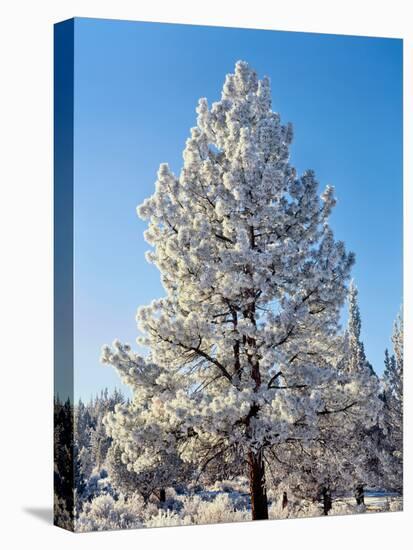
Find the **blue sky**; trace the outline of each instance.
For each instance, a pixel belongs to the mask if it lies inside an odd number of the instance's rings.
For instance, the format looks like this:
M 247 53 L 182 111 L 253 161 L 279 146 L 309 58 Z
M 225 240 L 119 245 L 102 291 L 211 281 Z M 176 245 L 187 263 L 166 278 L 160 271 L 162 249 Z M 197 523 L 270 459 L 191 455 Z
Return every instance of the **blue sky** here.
M 146 225 L 136 217 L 136 206 L 152 193 L 159 163 L 167 161 L 177 174 L 182 164 L 182 151 L 190 128 L 195 125 L 195 108 L 199 97 L 207 97 L 210 102 L 218 100 L 225 76 L 239 59 L 247 60 L 261 76 L 269 75 L 272 85 L 273 109 L 279 112 L 283 122 L 293 122 L 295 136 L 291 152 L 291 163 L 300 171 L 310 168 L 315 170 L 321 189 L 327 184 L 335 185 L 338 202 L 331 221 L 336 237 L 345 241 L 347 248 L 357 253 L 353 275 L 359 288 L 363 326 L 362 333 L 368 357 L 377 371 L 381 373 L 384 348 L 388 345 L 394 319 L 402 302 L 402 40 L 389 39 L 86 19 L 76 19 L 75 27 L 75 396 L 86 399 L 104 387 L 120 386 L 116 372 L 99 363 L 100 347 L 116 338 L 134 344 L 137 334 L 135 315 L 137 307 L 164 294 L 156 268 L 146 263 L 143 253 L 149 248 L 142 235 Z

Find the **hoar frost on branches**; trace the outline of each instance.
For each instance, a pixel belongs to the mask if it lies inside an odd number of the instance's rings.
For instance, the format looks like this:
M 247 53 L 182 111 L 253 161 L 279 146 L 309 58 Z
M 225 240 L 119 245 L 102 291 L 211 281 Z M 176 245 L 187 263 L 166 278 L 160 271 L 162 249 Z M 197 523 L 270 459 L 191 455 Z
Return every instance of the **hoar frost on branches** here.
M 395 322 L 393 328 L 392 341 L 394 354 L 390 355 L 387 348 L 385 354 L 385 368 L 383 376 L 384 394 L 384 408 L 383 421 L 386 434 L 386 447 L 387 453 L 386 474 L 386 484 L 402 494 L 403 488 L 403 373 L 404 353 L 403 348 L 404 334 L 402 313 L 400 313 Z
M 140 217 L 150 222 L 144 236 L 153 249 L 146 257 L 159 268 L 166 296 L 138 310 L 137 322 L 144 336 L 138 342 L 151 350 L 149 358 L 140 357 L 120 342 L 103 349 L 102 361 L 113 365 L 135 394 L 130 405 L 119 405 L 106 421 L 110 434 L 123 451 L 123 460 L 138 473 L 167 452 L 196 465 L 200 472 L 218 457 L 224 461 L 242 455 L 249 472 L 252 518 L 268 518 L 264 461 L 271 447 L 287 440 L 311 441 L 317 437 L 319 426 L 329 414 L 339 415 L 337 422 L 347 425 L 360 413 L 359 403 L 363 401 L 363 388 L 356 373 L 348 375 L 335 367 L 334 359 L 340 309 L 347 295 L 346 284 L 354 258 L 341 241 L 336 241 L 327 220 L 335 204 L 333 187 L 327 187 L 320 197 L 314 173 L 310 169 L 299 177 L 288 161 L 293 129 L 281 124 L 279 115 L 272 111 L 269 78 L 259 79 L 246 62 L 237 62 L 234 74 L 227 75 L 220 100 L 209 107 L 206 99 L 199 100 L 197 126 L 192 129 L 183 154 L 184 166 L 177 178 L 165 163 L 160 166 L 154 194 L 137 209 Z
M 381 468 L 380 445 L 382 434 L 378 420 L 383 405 L 379 398 L 380 388 L 380 382 L 371 364 L 367 361 L 361 336 L 361 318 L 358 300 L 358 291 L 353 280 L 350 285 L 348 297 L 348 322 L 344 337 L 342 357 L 339 367 L 350 377 L 356 376 L 363 390 L 364 405 L 360 410 L 360 414 L 346 437 L 341 429 L 336 435 L 336 443 L 335 447 L 339 452 L 337 453 L 340 460 L 340 472 L 348 487 L 352 488 L 355 494 L 357 505 L 364 505 L 364 487 L 380 486 L 381 482 L 380 472 Z
M 337 357 L 337 367 L 341 374 L 340 380 L 354 380 L 358 387 L 357 403 L 347 412 L 351 415 L 351 422 L 338 422 L 335 414 L 325 415 L 318 420 L 317 437 L 310 441 L 306 441 L 290 438 L 271 448 L 268 454 L 269 483 L 278 488 L 279 493 L 285 490 L 285 495 L 322 501 L 324 515 L 329 513 L 333 506 L 332 494 L 351 487 L 355 493 L 357 504 L 363 504 L 364 486 L 380 487 L 379 470 L 380 463 L 379 446 L 378 440 L 382 434 L 376 422 L 383 405 L 379 398 L 380 382 L 366 358 L 361 337 L 361 319 L 357 296 L 358 292 L 354 282 L 351 282 L 348 295 L 348 321 L 345 333 L 336 339 Z

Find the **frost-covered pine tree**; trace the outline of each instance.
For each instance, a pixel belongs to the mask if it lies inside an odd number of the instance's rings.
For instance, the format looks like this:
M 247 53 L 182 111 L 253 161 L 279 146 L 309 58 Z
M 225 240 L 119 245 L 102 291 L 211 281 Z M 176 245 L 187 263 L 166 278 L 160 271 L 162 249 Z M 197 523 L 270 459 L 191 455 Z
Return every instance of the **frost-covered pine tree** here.
M 113 442 L 108 451 L 106 459 L 106 465 L 111 485 L 121 494 L 126 497 L 128 497 L 134 493 L 139 491 L 138 481 L 137 476 L 133 470 L 128 470 L 127 466 L 122 461 L 122 450 L 115 444 Z M 147 498 L 146 492 L 144 498 Z
M 90 439 L 90 451 L 92 463 L 94 464 L 94 468 L 97 472 L 101 469 L 104 464 L 106 456 L 111 444 L 111 439 L 107 436 L 105 428 L 101 420 L 100 420 L 95 428 L 91 430 Z
M 390 356 L 387 348 L 385 354 L 385 368 L 383 376 L 384 394 L 384 424 L 386 433 L 387 465 L 386 463 L 387 483 L 389 488 L 402 493 L 403 489 L 403 354 L 403 320 L 401 312 L 394 323 L 392 341 L 394 353 Z
M 341 489 L 343 479 L 341 470 L 342 464 L 337 440 L 332 438 L 333 431 L 319 430 L 318 436 L 308 441 L 295 440 L 291 439 L 271 448 L 267 454 L 267 461 L 269 473 L 269 484 L 278 494 L 280 499 L 283 494 L 283 502 L 288 506 L 290 502 L 298 501 L 316 503 L 320 502 L 324 515 L 328 515 L 332 505 L 332 492 Z
M 391 357 L 386 349 L 384 378 L 385 386 L 387 390 L 387 394 L 395 399 L 397 403 L 397 407 L 401 413 L 402 412 L 403 406 L 403 328 L 403 320 L 401 312 L 397 318 L 393 326 L 392 342 L 394 353 Z
M 74 423 L 74 435 L 76 443 L 79 449 L 81 449 L 88 446 L 90 441 L 90 429 L 92 425 L 92 419 L 88 408 L 80 398 L 76 408 L 75 406 Z
M 144 237 L 153 248 L 146 258 L 158 267 L 166 296 L 138 310 L 138 325 L 143 334 L 138 343 L 150 348 L 151 358 L 139 357 L 121 343 L 103 349 L 102 361 L 114 365 L 135 395 L 130 405 L 119 405 L 110 420 L 111 436 L 123 447 L 125 459 L 137 472 L 143 463 L 171 449 L 203 471 L 215 457 L 241 456 L 248 468 L 253 519 L 268 518 L 264 460 L 268 448 L 290 438 L 306 440 L 316 437 L 319 422 L 328 415 L 339 414 L 338 423 L 347 424 L 350 410 L 356 414 L 359 394 L 364 392 L 354 376 L 350 382 L 333 366 L 331 343 L 338 330 L 339 312 L 347 294 L 346 284 L 354 258 L 334 236 L 328 222 L 335 200 L 333 187 L 328 187 L 320 194 L 314 172 L 309 170 L 299 177 L 289 162 L 289 148 L 292 138 L 291 125 L 281 125 L 280 116 L 272 110 L 269 78 L 259 79 L 247 63 L 240 61 L 224 83 L 221 99 L 209 107 L 206 99 L 199 100 L 197 126 L 192 129 L 183 154 L 184 163 L 179 177 L 165 163 L 160 166 L 154 194 L 138 208 L 139 215 L 150 223 Z M 145 457 L 141 454 L 143 445 L 149 446 Z
M 379 443 L 381 434 L 377 420 L 373 425 L 369 418 L 365 421 L 362 414 L 355 424 L 353 432 L 348 437 L 341 440 L 341 468 L 343 477 L 349 485 L 353 487 L 357 504 L 360 505 L 364 504 L 364 486 L 376 486 L 379 482 L 379 460 L 380 447 Z M 375 416 L 377 419 L 381 408 L 381 402 L 379 398 L 380 388 L 379 380 L 365 354 L 364 345 L 361 339 L 361 328 L 362 324 L 358 299 L 358 290 L 353 280 L 350 285 L 348 297 L 348 320 L 347 327 L 344 337 L 344 347 L 341 367 L 350 376 L 357 375 L 364 388 L 365 405 L 367 414 L 375 408 Z
M 115 442 L 109 450 L 107 457 L 107 463 L 108 471 L 111 483 L 115 489 L 119 491 L 123 496 L 129 497 L 137 493 L 141 495 L 146 503 L 150 496 L 155 495 L 161 503 L 165 502 L 166 497 L 165 490 L 168 487 L 175 486 L 185 479 L 190 480 L 190 470 L 176 454 L 155 452 L 152 460 L 145 456 L 145 460 L 139 463 L 131 464 L 130 460 L 124 457 L 124 450 Z
M 360 310 L 358 302 L 358 290 L 353 280 L 351 282 L 348 295 L 348 323 L 345 335 L 345 368 L 350 372 L 365 371 L 374 374 L 374 371 L 370 363 L 367 361 L 363 343 L 361 339 L 361 319 Z

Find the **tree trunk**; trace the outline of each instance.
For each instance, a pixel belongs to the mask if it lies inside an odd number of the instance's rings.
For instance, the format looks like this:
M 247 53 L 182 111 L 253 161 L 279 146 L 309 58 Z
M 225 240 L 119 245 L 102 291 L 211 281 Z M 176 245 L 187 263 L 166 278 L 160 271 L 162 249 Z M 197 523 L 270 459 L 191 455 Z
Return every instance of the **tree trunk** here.
M 159 492 L 159 500 L 161 503 L 165 503 L 166 499 L 166 492 L 164 488 L 161 488 Z
M 288 505 L 288 499 L 287 492 L 283 492 L 282 503 L 282 509 L 285 509 Z
M 265 472 L 262 452 L 256 453 L 250 450 L 248 454 L 249 482 L 250 488 L 251 503 L 252 519 L 255 520 L 268 519 L 268 504 L 265 483 Z
M 365 504 L 364 499 L 364 486 L 360 485 L 356 487 L 355 493 L 355 497 L 357 505 L 363 505 Z
M 329 489 L 325 487 L 323 487 L 322 491 L 323 511 L 323 515 L 327 516 L 332 507 L 332 502 L 331 493 Z

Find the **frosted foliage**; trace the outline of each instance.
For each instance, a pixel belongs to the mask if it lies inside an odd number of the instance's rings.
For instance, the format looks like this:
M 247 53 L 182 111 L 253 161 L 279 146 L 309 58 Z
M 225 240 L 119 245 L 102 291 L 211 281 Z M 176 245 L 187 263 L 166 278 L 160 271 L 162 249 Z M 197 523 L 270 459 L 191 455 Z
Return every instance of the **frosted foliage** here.
M 339 366 L 350 373 L 364 374 L 368 379 L 371 374 L 375 375 L 374 369 L 367 360 L 361 335 L 362 324 L 358 299 L 358 290 L 354 282 L 355 281 L 351 281 L 348 294 L 348 321 L 343 340 L 342 358 Z
M 314 502 L 303 499 L 299 501 L 289 502 L 287 506 L 283 508 L 279 502 L 273 502 L 269 509 L 269 519 L 280 519 L 322 516 L 322 511 L 320 505 Z
M 349 291 L 348 303 L 349 309 L 348 329 L 346 334 L 347 338 L 348 354 L 347 358 L 348 362 L 347 368 L 351 371 L 357 371 L 363 368 L 366 361 L 364 350 L 364 347 L 360 339 L 361 329 L 361 318 L 357 299 L 358 291 L 353 281 L 352 282 Z
M 347 502 L 340 501 L 336 502 L 333 502 L 331 512 L 330 510 L 330 515 L 344 515 L 358 513 L 363 513 L 365 510 L 362 505 L 358 506 Z
M 225 523 L 251 520 L 251 513 L 246 509 L 236 509 L 230 497 L 226 494 L 219 494 L 211 501 L 203 500 L 198 496 L 184 497 L 183 502 L 183 507 L 180 513 L 173 512 L 169 510 L 159 510 L 158 513 L 145 522 L 145 527 L 157 527 L 181 525 Z
M 390 355 L 386 349 L 385 358 L 385 368 L 383 377 L 385 402 L 383 419 L 386 435 L 388 458 L 386 473 L 388 486 L 398 491 L 402 492 L 403 468 L 403 354 L 403 342 L 404 338 L 403 333 L 403 320 L 401 312 L 394 324 L 392 338 L 394 354 Z
M 288 160 L 293 128 L 282 124 L 278 113 L 271 110 L 270 79 L 259 80 L 247 63 L 240 61 L 225 82 L 220 100 L 210 106 L 205 98 L 198 101 L 196 126 L 192 128 L 183 153 L 183 168 L 177 177 L 165 163 L 160 166 L 154 194 L 138 208 L 138 215 L 149 223 L 144 236 L 152 248 L 146 258 L 159 269 L 166 296 L 138 309 L 137 320 L 142 336 L 137 341 L 150 349 L 150 356 L 143 358 L 118 341 L 102 350 L 102 361 L 115 367 L 124 382 L 133 389 L 133 402 L 119 405 L 105 420 L 109 435 L 123 448 L 122 460 L 138 473 L 159 463 L 167 465 L 166 453 L 205 468 L 215 455 L 224 459 L 235 448 L 239 457 L 249 450 L 262 451 L 292 438 L 307 442 L 313 440 L 332 413 L 345 433 L 362 413 L 367 423 L 374 420 L 375 411 L 366 409 L 364 374 L 335 369 L 336 343 L 340 309 L 348 295 L 346 285 L 354 258 L 334 236 L 328 221 L 336 200 L 332 186 L 320 191 L 314 172 L 309 170 L 298 176 Z
M 338 470 L 342 479 L 346 482 L 348 487 L 381 486 L 382 480 L 380 476 L 381 451 L 380 444 L 382 436 L 378 420 L 382 411 L 382 401 L 379 397 L 380 389 L 380 382 L 372 367 L 366 358 L 364 347 L 361 337 L 362 324 L 358 300 L 358 291 L 354 282 L 352 281 L 349 289 L 348 302 L 348 323 L 344 339 L 343 356 L 341 367 L 352 376 L 356 376 L 361 384 L 364 403 L 361 411 L 365 411 L 359 417 L 348 437 L 341 439 L 341 429 L 336 433 L 337 441 L 333 448 L 339 448 L 340 467 Z
M 402 511 L 403 509 L 403 504 L 401 500 L 399 499 L 394 499 L 390 501 L 389 506 L 389 511 Z
M 149 475 L 143 477 L 135 473 L 132 469 L 128 469 L 127 465 L 122 460 L 122 450 L 115 445 L 112 445 L 108 451 L 107 460 L 107 467 L 110 480 L 115 489 L 126 496 L 129 496 L 136 492 L 140 493 L 146 500 L 154 489 L 151 485 Z
M 397 407 L 401 412 L 403 408 L 403 319 L 401 313 L 394 324 L 392 337 L 392 341 L 394 353 L 391 357 L 387 357 L 385 364 L 385 371 L 384 375 L 386 388 L 388 395 L 397 402 Z
M 163 510 L 159 509 L 157 514 L 148 519 L 145 524 L 146 527 L 169 527 L 181 525 L 187 525 L 191 524 L 189 517 L 182 518 L 175 512 L 168 510 Z
M 236 510 L 230 498 L 227 494 L 219 494 L 212 502 L 200 501 L 195 514 L 191 517 L 193 523 L 202 524 L 220 523 L 246 521 L 251 520 L 251 513 L 246 510 Z
M 141 512 L 141 503 L 139 499 L 129 499 L 127 502 L 123 497 L 116 500 L 110 495 L 101 495 L 89 503 L 85 503 L 83 510 L 76 522 L 76 530 L 80 532 L 93 531 L 99 531 L 113 529 L 122 529 L 143 527 L 142 523 L 138 519 Z

